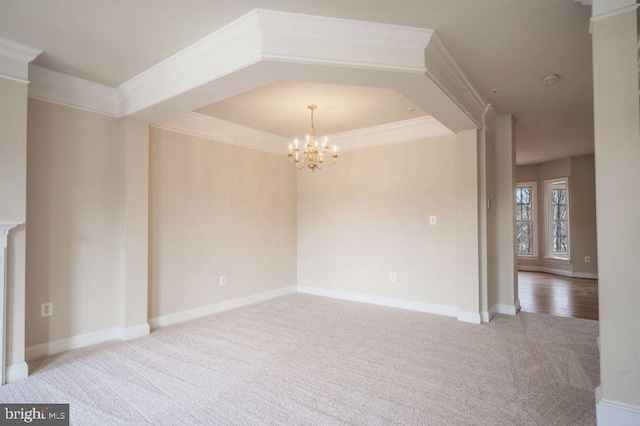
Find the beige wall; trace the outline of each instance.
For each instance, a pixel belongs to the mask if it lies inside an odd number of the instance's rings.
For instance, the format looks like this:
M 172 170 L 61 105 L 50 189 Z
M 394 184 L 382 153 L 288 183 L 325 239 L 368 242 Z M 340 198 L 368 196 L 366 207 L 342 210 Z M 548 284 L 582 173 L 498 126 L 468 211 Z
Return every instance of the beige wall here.
M 0 221 L 9 222 L 24 223 L 26 215 L 26 143 L 27 118 L 26 114 L 27 106 L 27 85 L 23 83 L 0 78 L 0 195 Z
M 595 160 L 593 154 L 584 156 L 570 158 L 571 165 L 570 186 L 570 229 L 572 268 L 573 273 L 587 273 L 594 274 L 598 272 L 596 209 L 595 174 Z M 590 256 L 590 263 L 584 262 L 585 256 Z
M 124 157 L 123 188 L 124 194 L 123 225 L 124 223 L 122 255 L 123 260 L 121 290 L 121 324 L 125 329 L 124 337 L 128 339 L 131 334 L 126 329 L 138 326 L 146 327 L 148 316 L 148 272 L 149 268 L 148 253 L 149 239 L 148 235 L 149 201 L 149 124 L 128 118 L 120 121 L 120 126 Z
M 122 177 L 122 147 L 119 141 L 118 120 L 104 116 L 36 100 L 29 99 L 28 119 L 27 222 L 26 328 L 27 346 L 118 326 L 121 256 L 123 192 Z M 42 318 L 40 314 L 40 304 L 53 301 L 53 316 Z
M 149 269 L 149 318 L 155 318 L 257 293 L 296 285 L 296 172 L 285 157 L 151 127 L 150 135 L 149 164 L 150 172 Z M 219 278 L 223 274 L 226 278 L 226 286 L 219 286 Z
M 478 248 L 477 234 L 477 177 L 475 165 L 466 171 L 468 155 L 475 156 L 476 145 L 459 146 L 456 135 L 402 144 L 382 146 L 344 152 L 336 166 L 314 173 L 300 172 L 298 176 L 298 285 L 308 286 L 457 307 L 461 301 L 456 270 L 464 266 L 458 259 L 466 249 L 458 244 L 458 233 L 468 228 L 460 226 L 459 219 L 468 220 L 458 214 L 467 207 L 476 224 L 475 230 L 469 227 L 469 247 L 473 246 L 476 264 L 474 277 L 476 297 L 479 290 L 477 263 Z M 458 189 L 468 183 L 473 203 L 468 206 L 459 204 Z M 437 216 L 437 225 L 429 226 L 430 215 Z M 392 272 L 397 273 L 397 282 L 391 282 L 388 275 Z M 458 183 L 458 178 L 470 181 Z
M 479 133 L 476 129 L 457 133 L 456 138 L 456 150 L 455 154 L 456 162 L 456 188 L 457 224 L 456 228 L 457 244 L 456 248 L 458 265 L 455 271 L 458 288 L 457 299 L 457 305 L 462 312 L 458 318 L 472 322 L 480 322 L 481 300 L 481 285 L 479 225 L 479 202 L 478 198 L 479 186 L 478 158 L 479 146 Z
M 596 221 L 595 178 L 594 155 L 587 155 L 563 159 L 545 163 L 517 167 L 517 182 L 537 182 L 536 212 L 537 216 L 537 247 L 538 255 L 537 259 L 518 258 L 518 267 L 541 267 L 550 270 L 559 270 L 577 274 L 597 274 L 597 242 Z M 545 180 L 564 177 L 569 177 L 570 239 L 571 262 L 558 261 L 545 258 L 546 243 L 545 216 Z M 583 262 L 586 255 L 591 257 L 591 263 Z
M 498 117 L 498 127 L 495 140 L 494 161 L 495 192 L 492 210 L 494 210 L 496 225 L 494 229 L 495 238 L 495 254 L 494 259 L 496 271 L 497 297 L 497 303 L 515 313 L 516 306 L 518 302 L 517 267 L 515 235 L 516 231 L 514 190 L 516 182 L 515 149 L 515 120 L 510 114 Z
M 497 274 L 497 265 L 498 259 L 496 241 L 496 208 L 487 209 L 487 198 L 491 199 L 491 203 L 496 203 L 495 188 L 495 178 L 494 174 L 495 166 L 495 136 L 485 130 L 484 132 L 485 140 L 485 161 L 486 187 L 485 192 L 479 201 L 479 208 L 484 214 L 486 230 L 486 248 L 484 249 L 486 258 L 485 264 L 486 272 L 486 302 L 482 309 L 488 312 L 498 301 Z

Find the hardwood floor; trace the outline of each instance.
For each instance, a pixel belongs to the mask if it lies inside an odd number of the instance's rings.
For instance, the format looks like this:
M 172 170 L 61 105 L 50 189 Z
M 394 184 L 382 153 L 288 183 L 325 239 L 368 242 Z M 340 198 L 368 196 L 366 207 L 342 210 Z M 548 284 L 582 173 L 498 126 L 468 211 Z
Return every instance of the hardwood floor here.
M 550 314 L 558 316 L 583 318 L 587 319 L 598 320 L 598 281 L 591 279 L 572 278 L 544 273 L 519 271 L 518 276 L 519 299 L 522 311 Z

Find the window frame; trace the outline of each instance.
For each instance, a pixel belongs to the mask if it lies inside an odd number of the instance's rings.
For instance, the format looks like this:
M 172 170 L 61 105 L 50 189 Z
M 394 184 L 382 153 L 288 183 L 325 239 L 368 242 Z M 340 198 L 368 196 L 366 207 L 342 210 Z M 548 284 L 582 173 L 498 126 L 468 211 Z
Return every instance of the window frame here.
M 532 181 L 530 182 L 517 182 L 514 192 L 514 204 L 517 208 L 517 201 L 515 191 L 519 188 L 528 187 L 532 188 L 531 194 L 532 214 L 531 224 L 532 228 L 531 234 L 532 248 L 532 254 L 522 254 L 518 252 L 517 239 L 517 223 L 522 221 L 517 219 L 517 211 L 515 215 L 516 219 L 516 253 L 518 258 L 525 259 L 538 259 L 538 232 L 537 220 L 538 216 L 537 207 L 537 182 Z
M 566 263 L 571 263 L 570 212 L 570 186 L 569 177 L 561 177 L 552 179 L 545 180 L 545 242 L 545 258 L 551 260 Z M 553 245 L 554 223 L 552 207 L 552 198 L 553 186 L 563 182 L 564 182 L 566 191 L 566 206 L 567 216 L 566 220 L 567 238 L 567 252 L 566 256 L 558 256 L 554 251 Z

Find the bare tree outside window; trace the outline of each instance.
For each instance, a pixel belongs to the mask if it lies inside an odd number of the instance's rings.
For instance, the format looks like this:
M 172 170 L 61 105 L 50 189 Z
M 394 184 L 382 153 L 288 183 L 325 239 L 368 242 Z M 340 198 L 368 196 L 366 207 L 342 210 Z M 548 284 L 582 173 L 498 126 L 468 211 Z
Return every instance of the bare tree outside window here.
M 552 180 L 546 181 L 546 226 L 547 252 L 546 256 L 559 259 L 569 260 L 570 256 L 569 199 L 569 187 L 567 178 L 561 178 Z
M 517 254 L 520 256 L 535 256 L 535 209 L 535 183 L 523 183 L 517 185 L 515 192 L 516 202 L 516 238 Z

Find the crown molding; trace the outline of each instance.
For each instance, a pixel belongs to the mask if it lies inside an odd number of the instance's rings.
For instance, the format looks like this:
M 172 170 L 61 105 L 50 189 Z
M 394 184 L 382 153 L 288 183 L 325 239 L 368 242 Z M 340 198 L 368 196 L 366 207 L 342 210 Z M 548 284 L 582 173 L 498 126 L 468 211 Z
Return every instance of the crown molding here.
M 0 76 L 12 80 L 29 83 L 28 76 L 29 67 L 28 64 L 41 54 L 42 50 L 36 48 L 31 46 L 16 42 L 0 37 Z
M 153 127 L 168 130 L 212 140 L 281 155 L 285 155 L 291 140 L 283 137 L 244 126 L 199 113 L 189 112 L 167 120 L 152 124 Z M 425 116 L 407 120 L 339 133 L 327 136 L 331 143 L 339 146 L 340 151 L 346 151 L 374 146 L 393 144 L 425 139 L 452 134 L 454 133 L 431 116 Z
M 221 78 L 261 62 L 265 65 L 289 64 L 314 65 L 389 73 L 397 79 L 404 79 L 404 73 L 420 77 L 426 74 L 445 95 L 480 129 L 495 120 L 486 120 L 487 104 L 433 30 L 369 22 L 290 13 L 260 9 L 255 9 L 243 16 L 115 88 L 105 86 L 38 67 L 32 66 L 33 87 L 30 91 L 31 97 L 116 117 L 129 116 L 158 106 L 158 112 L 174 98 L 175 110 L 195 109 L 205 98 L 198 98 L 195 89 L 216 90 L 212 84 L 223 84 Z M 284 77 L 281 73 L 274 76 L 289 79 L 301 76 L 294 71 Z M 154 121 L 152 111 L 147 120 Z
M 260 28 L 256 9 L 243 16 L 179 52 L 157 64 L 117 87 L 116 89 L 121 99 L 122 115 L 129 115 L 186 92 L 214 80 L 246 67 L 261 60 L 261 39 Z
M 31 84 L 29 86 L 29 97 L 84 110 L 114 117 L 120 117 L 120 101 L 116 92 L 113 88 L 34 65 L 30 65 Z
M 640 4 L 634 3 L 623 7 L 594 14 L 590 19 L 591 23 L 595 22 L 629 12 L 633 12 L 637 10 Z
M 64 77 L 58 73 L 34 67 L 34 76 L 39 86 L 33 90 L 33 97 L 113 116 L 128 116 L 264 60 L 415 73 L 424 74 L 424 50 L 433 34 L 434 30 L 282 12 L 260 9 L 254 10 L 143 72 L 115 88 L 110 88 L 70 76 Z M 114 99 L 118 99 L 119 107 L 114 106 Z
M 32 61 L 43 52 L 42 50 L 28 45 L 16 42 L 0 37 L 0 56 L 1 56 L 25 63 L 29 63 Z
M 341 151 L 346 151 L 368 147 L 401 143 L 454 134 L 454 133 L 431 116 L 425 116 L 412 119 L 364 128 L 346 132 L 339 133 L 327 136 L 332 145 L 337 145 Z
M 482 129 L 486 130 L 492 135 L 496 135 L 497 128 L 498 122 L 498 116 L 491 103 L 488 103 L 485 107 L 482 117 Z
M 123 116 L 132 114 L 263 60 L 272 60 L 303 63 L 424 73 L 423 52 L 431 37 L 433 30 L 376 23 L 332 18 L 259 9 L 255 9 L 243 16 L 117 87 L 118 94 L 121 98 Z
M 418 73 L 424 73 L 424 49 L 435 31 L 428 29 L 379 23 L 291 13 L 260 9 L 255 10 L 259 20 L 263 45 L 262 58 L 312 64 L 317 63 L 338 66 Z
M 203 114 L 193 112 L 189 112 L 151 125 L 155 127 L 212 140 L 281 155 L 287 154 L 287 148 L 291 141 L 283 137 L 213 117 Z
M 469 118 L 480 128 L 484 128 L 483 117 L 488 104 L 473 85 L 457 62 L 445 46 L 441 39 L 435 33 L 425 50 L 426 73 Z

